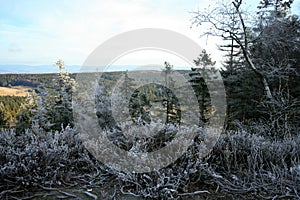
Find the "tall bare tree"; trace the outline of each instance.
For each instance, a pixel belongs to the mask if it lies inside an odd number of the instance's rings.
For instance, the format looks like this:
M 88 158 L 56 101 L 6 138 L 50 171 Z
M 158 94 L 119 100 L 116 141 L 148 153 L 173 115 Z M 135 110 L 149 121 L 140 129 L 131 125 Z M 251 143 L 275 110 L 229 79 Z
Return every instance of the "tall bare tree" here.
M 255 39 L 251 37 L 249 27 L 246 25 L 251 25 L 245 20 L 248 19 L 247 14 L 243 11 L 242 6 L 243 0 L 235 0 L 230 3 L 218 2 L 214 8 L 210 9 L 205 9 L 204 11 L 200 11 L 194 12 L 193 24 L 200 26 L 204 24 L 208 24 L 209 26 L 208 30 L 203 35 L 208 35 L 224 37 L 228 37 L 232 39 L 240 48 L 244 58 L 248 65 L 247 66 L 261 79 L 264 89 L 266 95 L 269 99 L 273 99 L 270 87 L 266 77 L 258 68 L 254 63 L 251 55 L 250 48 L 252 44 Z M 233 29 L 232 23 L 235 22 L 235 26 Z

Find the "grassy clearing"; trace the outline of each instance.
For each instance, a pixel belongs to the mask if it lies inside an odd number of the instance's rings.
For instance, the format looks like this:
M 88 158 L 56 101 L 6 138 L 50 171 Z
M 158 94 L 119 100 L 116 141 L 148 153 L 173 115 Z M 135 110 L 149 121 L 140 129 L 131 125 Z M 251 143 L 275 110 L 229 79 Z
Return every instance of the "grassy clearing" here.
M 0 87 L 0 96 L 18 96 L 23 97 L 27 96 L 28 92 L 29 92 L 33 89 L 32 88 L 24 86 L 14 86 L 12 87 Z

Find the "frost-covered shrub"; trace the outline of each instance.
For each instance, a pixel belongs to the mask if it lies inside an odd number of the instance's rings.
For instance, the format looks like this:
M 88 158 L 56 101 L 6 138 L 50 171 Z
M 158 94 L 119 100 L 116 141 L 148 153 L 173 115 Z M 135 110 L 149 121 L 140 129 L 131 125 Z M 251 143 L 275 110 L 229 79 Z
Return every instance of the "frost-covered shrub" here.
M 69 182 L 78 176 L 93 171 L 96 167 L 95 162 L 84 148 L 74 130 L 68 127 L 60 132 L 45 132 L 37 127 L 32 130 L 27 130 L 25 134 L 17 135 L 14 130 L 5 130 L 0 133 L 0 153 L 1 157 L 0 162 L 0 179 L 15 183 L 16 185 L 31 186 L 44 185 L 48 186 L 55 185 L 59 185 L 65 182 Z
M 123 194 L 130 194 L 139 197 L 154 199 L 180 199 L 181 196 L 205 193 L 210 193 L 205 188 L 204 181 L 216 174 L 211 170 L 208 164 L 203 162 L 198 151 L 205 145 L 203 142 L 203 129 L 198 129 L 194 144 L 192 144 L 184 154 L 173 163 L 161 169 L 152 172 L 135 174 L 122 172 L 117 173 L 117 178 L 120 182 L 121 187 L 120 189 Z M 159 136 L 153 137 L 154 140 L 142 140 L 137 149 L 135 142 L 129 151 L 137 151 L 142 152 L 150 150 L 157 146 L 162 146 L 167 145 L 169 141 L 166 141 L 167 136 L 173 137 L 175 133 L 165 134 L 172 129 L 172 125 L 168 125 L 166 128 L 166 132 L 160 135 L 161 139 L 158 139 Z M 192 128 L 182 126 L 181 129 L 187 134 L 191 134 Z M 135 135 L 135 130 L 134 128 L 130 134 Z M 158 127 L 152 124 L 154 129 Z M 148 129 L 144 129 L 146 134 Z
M 242 130 L 228 133 L 222 136 L 207 160 L 210 165 L 213 169 L 226 177 L 226 179 L 216 181 L 220 185 L 224 185 L 223 189 L 227 192 L 240 193 L 242 194 L 247 191 L 252 191 L 258 193 L 264 193 L 264 195 L 272 195 L 264 197 L 273 197 L 280 194 L 283 197 L 297 197 L 297 191 L 300 191 L 300 172 L 298 169 L 300 162 L 300 136 L 295 136 L 295 137 L 282 140 L 272 140 L 268 137 L 258 136 L 254 134 L 250 134 Z
M 255 134 L 261 136 L 268 137 L 272 139 L 286 139 L 290 137 L 296 136 L 299 132 L 300 131 L 299 127 L 299 123 L 295 122 L 296 123 L 286 123 L 282 124 L 278 127 L 274 128 L 275 127 L 274 123 L 267 120 L 259 119 L 261 120 L 253 120 L 246 122 L 248 123 L 242 122 L 241 122 L 237 120 L 232 123 L 235 127 L 236 130 L 240 131 L 242 130 L 246 132 Z
M 229 170 L 238 170 L 242 171 L 244 168 L 253 170 L 257 170 L 262 168 L 268 170 L 271 168 L 270 164 L 272 164 L 282 168 L 289 167 L 295 162 L 300 162 L 300 151 L 299 147 L 300 141 L 300 136 L 296 136 L 293 138 L 282 140 L 271 140 L 270 138 L 247 133 L 242 131 L 239 131 L 232 134 L 228 133 L 222 136 L 219 141 L 216 145 L 210 159 L 211 161 L 215 162 L 226 171 Z
M 216 190 L 220 195 L 224 195 L 230 197 L 245 198 L 248 193 L 255 199 L 266 198 L 273 198 L 277 196 L 288 198 L 299 198 L 298 193 L 300 190 L 300 173 L 299 169 L 300 163 L 300 136 L 283 140 L 272 140 L 271 138 L 248 133 L 244 130 L 240 130 L 222 135 L 212 151 L 208 156 L 202 159 L 198 156 L 203 146 L 201 135 L 195 139 L 194 143 L 183 156 L 182 156 L 175 162 L 166 167 L 154 172 L 141 174 L 119 173 L 118 177 L 121 187 L 121 192 L 125 194 L 129 194 L 140 197 L 158 199 L 179 199 L 184 196 L 199 194 L 209 195 Z
M 187 196 L 202 195 L 206 198 L 216 193 L 221 196 L 241 198 L 248 194 L 257 199 L 278 197 L 297 198 L 300 190 L 300 151 L 299 147 L 300 141 L 300 136 L 284 140 L 272 140 L 266 137 L 250 134 L 243 130 L 227 133 L 221 136 L 214 148 L 207 157 L 201 159 L 199 153 L 204 149 L 203 136 L 201 128 L 194 142 L 182 156 L 168 166 L 149 173 L 134 173 L 116 172 L 95 161 L 90 154 L 86 151 L 74 129 L 67 127 L 60 132 L 46 132 L 38 126 L 33 126 L 31 130 L 27 130 L 25 134 L 17 135 L 14 130 L 5 130 L 0 133 L 0 176 L 4 189 L 9 190 L 17 186 L 25 187 L 32 186 L 63 187 L 69 184 L 80 183 L 94 187 L 115 184 L 116 193 L 121 194 L 133 195 L 138 198 L 157 199 L 181 199 Z M 132 141 L 131 148 L 127 151 L 149 151 L 149 141 L 143 140 L 139 147 Z M 191 132 L 190 128 L 186 126 L 186 133 Z M 136 135 L 134 128 L 129 134 Z M 157 144 L 167 144 L 167 140 Z M 0 193 L 0 198 L 7 197 Z M 125 129 L 126 124 L 120 128 Z M 157 129 L 162 128 L 157 125 Z

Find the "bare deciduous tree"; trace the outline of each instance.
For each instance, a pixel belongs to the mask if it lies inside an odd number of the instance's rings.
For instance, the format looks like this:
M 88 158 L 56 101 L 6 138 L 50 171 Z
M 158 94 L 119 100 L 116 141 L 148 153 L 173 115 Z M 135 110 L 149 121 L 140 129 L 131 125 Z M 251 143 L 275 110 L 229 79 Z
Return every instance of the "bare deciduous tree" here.
M 266 77 L 258 68 L 254 63 L 249 48 L 252 44 L 255 38 L 251 38 L 247 24 L 248 24 L 246 13 L 242 9 L 242 0 L 236 0 L 230 3 L 232 4 L 227 4 L 223 2 L 218 2 L 216 7 L 212 9 L 205 9 L 204 11 L 200 11 L 194 12 L 193 24 L 200 26 L 204 24 L 209 24 L 209 28 L 203 35 L 208 35 L 232 38 L 237 44 L 241 50 L 244 58 L 251 70 L 261 79 L 266 95 L 269 99 L 273 99 L 270 87 Z

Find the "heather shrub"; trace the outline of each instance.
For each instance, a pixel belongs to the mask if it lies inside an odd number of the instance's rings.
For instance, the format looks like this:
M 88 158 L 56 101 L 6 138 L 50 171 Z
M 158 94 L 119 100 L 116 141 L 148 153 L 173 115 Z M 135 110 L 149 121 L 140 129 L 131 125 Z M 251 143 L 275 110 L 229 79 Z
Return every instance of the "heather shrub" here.
M 7 183 L 13 183 L 17 185 L 28 186 L 46 185 L 51 186 L 60 185 L 65 182 L 70 182 L 75 178 L 83 174 L 92 172 L 96 168 L 96 163 L 84 148 L 75 132 L 75 130 L 68 127 L 59 132 L 45 132 L 38 127 L 31 130 L 27 128 L 25 134 L 17 135 L 14 130 L 3 130 L 0 134 L 0 153 L 1 157 L 0 166 L 1 166 L 0 171 L 1 180 Z
M 28 188 L 36 187 L 45 188 L 67 187 L 78 184 L 77 187 L 100 187 L 106 185 L 113 185 L 115 191 L 112 197 L 119 197 L 123 195 L 133 196 L 137 198 L 156 199 L 188 199 L 194 196 L 201 198 L 229 197 L 244 198 L 249 194 L 256 199 L 281 197 L 286 198 L 299 198 L 300 172 L 300 152 L 299 148 L 300 140 L 299 136 L 282 140 L 274 140 L 270 138 L 249 133 L 244 130 L 231 131 L 221 136 L 211 152 L 204 159 L 199 156 L 203 147 L 203 132 L 199 129 L 198 134 L 193 143 L 183 155 L 174 162 L 163 168 L 147 173 L 128 173 L 121 171 L 115 171 L 96 161 L 83 146 L 75 129 L 68 127 L 59 132 L 46 132 L 37 126 L 27 130 L 25 134 L 17 135 L 14 130 L 3 130 L 0 134 L 0 176 L 4 192 L 0 193 L 0 197 L 10 197 L 7 191 L 13 191 L 15 187 Z M 144 151 L 149 148 L 147 141 L 143 142 L 138 150 L 136 145 L 133 141 L 130 151 Z M 163 139 L 159 144 L 168 144 Z M 191 130 L 187 128 L 187 133 Z

